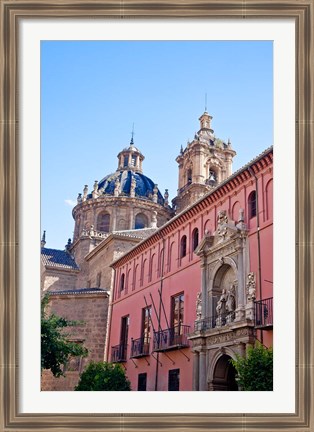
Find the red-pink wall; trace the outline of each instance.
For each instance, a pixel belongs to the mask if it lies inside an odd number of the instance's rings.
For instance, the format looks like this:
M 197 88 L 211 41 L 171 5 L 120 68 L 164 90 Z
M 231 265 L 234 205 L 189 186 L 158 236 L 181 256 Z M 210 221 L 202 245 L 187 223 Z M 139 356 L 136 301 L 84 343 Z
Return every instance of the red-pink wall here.
M 159 315 L 160 310 L 160 324 L 162 329 L 169 327 L 170 323 L 171 297 L 184 291 L 184 324 L 189 325 L 192 333 L 196 316 L 196 297 L 201 288 L 201 276 L 200 259 L 192 251 L 192 232 L 196 226 L 199 231 L 199 243 L 207 230 L 212 233 L 216 230 L 216 220 L 218 211 L 227 210 L 229 216 L 237 222 L 240 208 L 244 209 L 245 221 L 249 229 L 249 269 L 256 274 L 257 292 L 257 300 L 273 296 L 273 265 L 272 188 L 272 164 L 259 165 L 256 176 L 258 180 L 258 216 L 249 219 L 248 197 L 256 188 L 255 178 L 249 174 L 245 179 L 241 178 L 235 188 L 234 184 L 211 204 L 194 214 L 183 213 L 168 224 L 168 228 L 160 231 L 160 236 L 146 242 L 129 253 L 115 265 L 115 281 L 108 346 L 108 361 L 110 361 L 111 347 L 119 344 L 120 338 L 121 317 L 129 315 L 130 321 L 128 339 L 128 359 L 125 365 L 127 375 L 131 382 L 132 390 L 137 390 L 138 373 L 147 373 L 147 390 L 155 390 L 156 374 L 158 383 L 157 390 L 168 390 L 168 373 L 170 369 L 180 369 L 180 390 L 192 390 L 192 375 L 193 355 L 189 347 L 178 351 L 173 350 L 166 353 L 154 353 L 142 359 L 129 359 L 131 338 L 138 339 L 141 335 L 142 308 L 152 305 L 152 322 L 155 330 L 159 329 L 153 302 Z M 180 259 L 180 240 L 183 235 L 187 235 L 187 255 Z M 272 345 L 272 331 L 263 331 L 263 344 Z M 124 291 L 120 292 L 120 278 L 124 272 L 126 279 Z M 160 304 L 160 296 L 158 290 L 162 290 L 163 308 Z M 164 250 L 164 261 L 162 265 L 162 250 Z M 153 332 L 151 328 L 151 353 Z M 257 229 L 257 219 L 259 219 L 259 229 Z M 137 275 L 134 279 L 135 267 Z

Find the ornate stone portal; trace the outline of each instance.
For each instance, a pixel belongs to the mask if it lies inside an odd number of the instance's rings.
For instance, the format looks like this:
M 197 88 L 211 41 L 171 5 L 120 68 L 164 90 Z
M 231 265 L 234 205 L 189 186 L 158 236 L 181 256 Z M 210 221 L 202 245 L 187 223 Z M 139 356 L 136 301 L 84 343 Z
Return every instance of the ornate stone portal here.
M 236 354 L 244 355 L 247 346 L 254 344 L 254 314 L 255 280 L 254 274 L 249 271 L 249 252 L 247 238 L 248 231 L 243 221 L 243 210 L 239 210 L 239 223 L 229 219 L 226 211 L 219 212 L 217 216 L 217 228 L 214 234 L 207 233 L 195 252 L 201 257 L 202 279 L 202 289 L 197 298 L 195 328 L 194 333 L 189 335 L 194 356 L 193 390 L 236 390 L 237 386 L 235 380 L 230 358 L 235 358 Z

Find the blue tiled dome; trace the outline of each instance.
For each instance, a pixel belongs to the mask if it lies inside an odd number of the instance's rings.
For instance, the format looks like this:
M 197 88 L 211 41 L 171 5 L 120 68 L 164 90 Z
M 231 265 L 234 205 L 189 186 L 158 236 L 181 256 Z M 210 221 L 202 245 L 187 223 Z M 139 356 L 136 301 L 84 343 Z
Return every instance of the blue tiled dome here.
M 155 183 L 151 179 L 139 172 L 134 172 L 130 170 L 122 170 L 108 175 L 101 180 L 98 184 L 98 191 L 103 188 L 103 195 L 114 195 L 115 183 L 118 179 L 120 183 L 120 195 L 125 196 L 130 196 L 131 182 L 132 178 L 134 178 L 136 183 L 135 190 L 135 197 L 147 199 L 151 199 Z M 158 191 L 157 203 L 164 205 L 164 199 L 159 190 Z

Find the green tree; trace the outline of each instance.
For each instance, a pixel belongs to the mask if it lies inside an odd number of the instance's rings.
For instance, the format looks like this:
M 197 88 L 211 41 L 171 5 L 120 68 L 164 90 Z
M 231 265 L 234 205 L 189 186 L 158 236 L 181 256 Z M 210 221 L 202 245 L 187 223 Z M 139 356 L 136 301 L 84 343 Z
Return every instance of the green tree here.
M 236 370 L 236 380 L 241 390 L 246 391 L 273 391 L 273 352 L 272 348 L 266 348 L 260 344 L 253 347 L 249 347 L 247 353 L 246 357 L 237 356 L 236 360 L 230 360 Z
M 87 349 L 81 344 L 72 341 L 68 339 L 68 334 L 63 331 L 67 327 L 74 326 L 80 324 L 76 321 L 70 321 L 62 317 L 60 317 L 52 313 L 48 315 L 46 311 L 46 307 L 49 301 L 49 296 L 47 295 L 41 300 L 41 369 L 50 369 L 52 373 L 55 377 L 64 376 L 62 366 L 66 364 L 70 357 L 77 357 L 79 356 L 86 357 L 88 353 Z
M 131 389 L 130 382 L 127 378 L 124 371 L 123 367 L 119 364 L 110 363 L 104 362 L 91 362 L 82 373 L 78 384 L 75 388 L 76 391 L 130 391 Z

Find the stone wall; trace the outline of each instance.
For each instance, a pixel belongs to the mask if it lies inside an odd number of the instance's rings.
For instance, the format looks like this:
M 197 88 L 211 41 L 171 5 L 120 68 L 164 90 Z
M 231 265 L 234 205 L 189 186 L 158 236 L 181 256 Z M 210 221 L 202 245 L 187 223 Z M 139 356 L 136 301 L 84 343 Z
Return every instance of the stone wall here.
M 54 291 L 67 290 L 74 289 L 76 285 L 77 275 L 78 272 L 74 270 L 62 269 L 50 269 L 45 268 L 41 275 L 42 279 L 42 287 L 43 291 Z
M 72 359 L 67 367 L 65 373 L 66 377 L 54 378 L 49 371 L 43 371 L 42 376 L 42 390 L 47 391 L 58 390 L 62 391 L 69 390 L 74 390 L 75 385 L 78 383 L 79 375 L 87 364 L 92 360 L 97 362 L 104 360 L 104 356 L 106 333 L 109 297 L 107 293 L 99 293 L 95 294 L 88 294 L 54 295 L 50 296 L 49 309 L 56 314 L 71 320 L 81 321 L 80 325 L 66 329 L 70 340 L 82 342 L 89 352 L 88 357 L 81 359 Z

